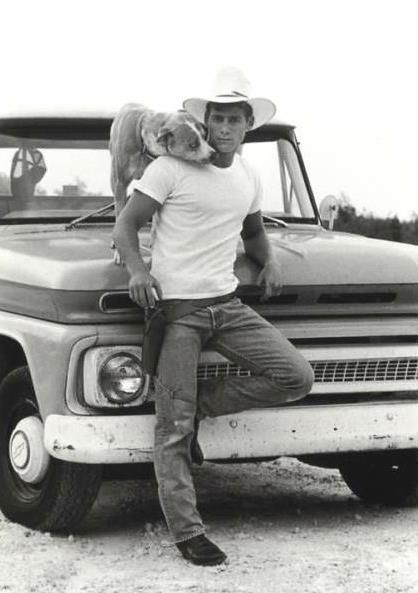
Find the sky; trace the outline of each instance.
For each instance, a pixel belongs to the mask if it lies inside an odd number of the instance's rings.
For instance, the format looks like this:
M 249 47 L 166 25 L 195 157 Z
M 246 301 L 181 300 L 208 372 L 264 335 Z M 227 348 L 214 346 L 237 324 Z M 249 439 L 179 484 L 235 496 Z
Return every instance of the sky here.
M 312 186 L 318 202 L 326 195 L 346 196 L 357 210 L 380 216 L 396 216 L 406 220 L 418 212 L 418 183 L 416 179 L 416 146 L 418 142 L 418 108 L 416 8 L 414 0 L 275 0 L 251 2 L 240 0 L 125 0 L 99 1 L 2 0 L 0 111 L 60 108 L 116 110 L 125 102 L 140 102 L 153 109 L 171 110 L 179 108 L 185 97 L 209 95 L 217 68 L 227 65 L 239 66 L 251 82 L 254 96 L 267 96 L 277 104 L 277 117 L 294 124 Z

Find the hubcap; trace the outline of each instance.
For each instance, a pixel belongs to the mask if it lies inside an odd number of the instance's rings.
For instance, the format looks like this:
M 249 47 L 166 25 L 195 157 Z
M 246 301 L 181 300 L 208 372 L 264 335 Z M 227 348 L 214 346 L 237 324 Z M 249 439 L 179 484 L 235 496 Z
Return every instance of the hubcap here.
M 16 426 L 11 435 L 9 443 L 9 455 L 11 464 L 14 470 L 24 482 L 34 484 L 38 483 L 45 477 L 49 464 L 49 455 L 44 446 L 43 439 L 43 425 L 41 420 L 36 416 L 30 416 L 22 419 Z
M 12 461 L 13 466 L 21 470 L 26 467 L 29 461 L 29 443 L 25 434 L 20 430 L 14 432 L 10 441 L 10 454 Z

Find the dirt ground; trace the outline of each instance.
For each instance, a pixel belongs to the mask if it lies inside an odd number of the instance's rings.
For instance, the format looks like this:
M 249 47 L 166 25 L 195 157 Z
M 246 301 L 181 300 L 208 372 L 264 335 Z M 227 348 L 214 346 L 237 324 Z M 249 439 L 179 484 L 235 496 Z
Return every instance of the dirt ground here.
M 194 471 L 201 511 L 208 527 L 208 535 L 228 553 L 228 563 L 219 567 L 198 567 L 188 564 L 168 542 L 168 537 L 156 498 L 156 484 L 152 481 L 107 482 L 103 484 L 96 503 L 89 515 L 77 531 L 69 535 L 42 534 L 9 522 L 0 516 L 0 592 L 15 593 L 176 593 L 184 591 L 190 593 L 346 593 L 418 593 L 418 509 L 397 510 L 364 505 L 348 490 L 337 471 L 314 468 L 292 459 L 282 459 L 268 463 L 223 466 L 207 463 Z

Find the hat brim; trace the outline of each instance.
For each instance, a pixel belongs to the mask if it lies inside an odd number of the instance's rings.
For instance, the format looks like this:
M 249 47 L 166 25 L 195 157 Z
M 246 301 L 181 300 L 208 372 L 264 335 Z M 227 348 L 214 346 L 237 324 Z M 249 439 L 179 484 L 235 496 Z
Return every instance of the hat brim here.
M 206 107 L 209 102 L 224 104 L 231 104 L 241 102 L 246 102 L 252 107 L 254 119 L 254 123 L 251 129 L 258 128 L 272 119 L 276 112 L 276 106 L 271 100 L 263 98 L 255 98 L 247 99 L 246 97 L 224 96 L 217 96 L 211 99 L 195 98 L 186 99 L 183 103 L 183 108 L 200 122 L 205 123 L 204 119 L 205 117 Z

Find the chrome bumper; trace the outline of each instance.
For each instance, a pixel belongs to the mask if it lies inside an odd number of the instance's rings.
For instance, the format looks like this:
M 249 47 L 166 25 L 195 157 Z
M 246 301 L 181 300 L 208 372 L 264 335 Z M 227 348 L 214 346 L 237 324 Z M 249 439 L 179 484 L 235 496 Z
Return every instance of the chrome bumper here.
M 202 421 L 199 433 L 199 441 L 206 460 L 252 458 L 269 458 L 310 454 L 392 449 L 418 448 L 418 403 L 401 403 L 324 406 L 300 406 L 249 411 Z M 85 463 L 143 463 L 152 461 L 155 417 L 151 415 L 137 416 L 73 416 L 51 415 L 46 418 L 44 440 L 46 448 L 51 455 L 65 461 Z

